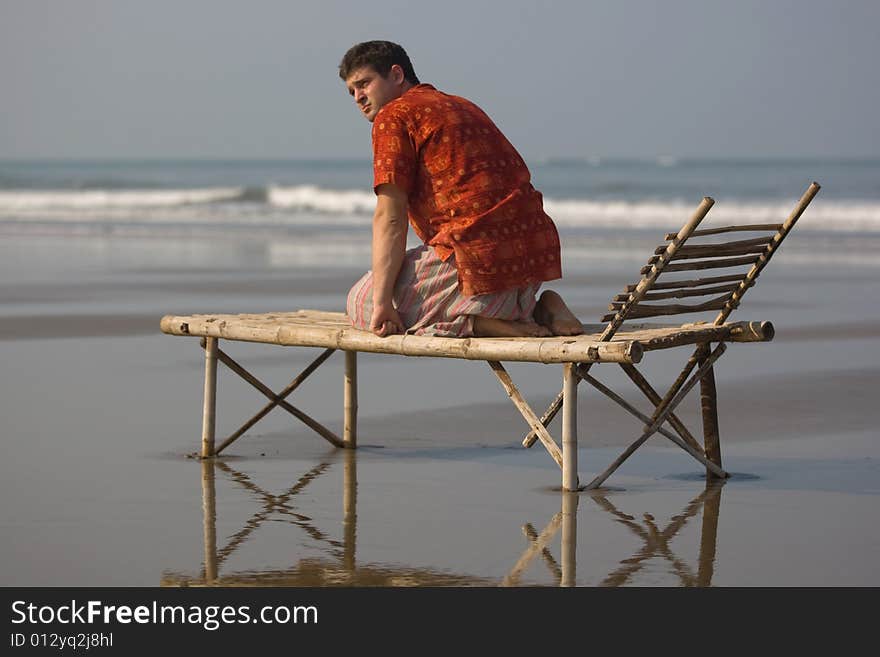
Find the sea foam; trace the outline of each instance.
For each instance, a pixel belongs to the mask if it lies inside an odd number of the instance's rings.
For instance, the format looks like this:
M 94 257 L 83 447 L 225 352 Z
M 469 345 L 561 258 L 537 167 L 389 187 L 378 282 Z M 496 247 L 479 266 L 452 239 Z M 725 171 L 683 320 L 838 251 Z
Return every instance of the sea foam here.
M 247 225 L 270 228 L 319 225 L 368 226 L 376 203 L 373 191 L 361 189 L 334 189 L 309 185 L 270 187 L 227 187 L 167 189 L 59 190 L 0 190 L 0 222 L 22 224 L 30 222 L 71 222 L 105 224 L 138 222 L 141 226 L 174 224 L 211 225 L 215 227 Z M 561 229 L 598 228 L 654 228 L 666 232 L 680 228 L 698 204 L 681 200 L 602 200 L 544 197 L 544 208 Z M 838 232 L 880 232 L 880 202 L 827 200 L 816 198 L 799 222 L 799 229 Z M 789 215 L 797 200 L 766 200 L 718 199 L 703 225 L 725 225 L 729 223 L 780 223 Z

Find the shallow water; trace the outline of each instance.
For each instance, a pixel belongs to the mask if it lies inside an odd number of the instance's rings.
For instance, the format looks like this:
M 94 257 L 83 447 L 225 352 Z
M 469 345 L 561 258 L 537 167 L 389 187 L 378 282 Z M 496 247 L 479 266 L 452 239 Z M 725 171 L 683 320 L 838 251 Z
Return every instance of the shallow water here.
M 278 267 L 224 241 L 179 247 L 171 257 L 164 241 L 10 239 L 2 243 L 0 298 L 0 415 L 4 458 L 0 462 L 0 585 L 96 586 L 248 583 L 254 585 L 746 585 L 878 585 L 880 454 L 873 418 L 880 366 L 877 268 L 857 266 L 805 270 L 796 264 L 770 268 L 738 313 L 741 319 L 772 319 L 778 331 L 773 344 L 733 345 L 717 369 L 724 466 L 735 475 L 724 484 L 707 487 L 697 463 L 656 437 L 627 462 L 600 493 L 561 494 L 558 469 L 539 445 L 527 451 L 518 446 L 525 426 L 484 363 L 360 355 L 360 450 L 340 453 L 277 409 L 213 464 L 187 458 L 200 436 L 203 359 L 196 341 L 159 334 L 158 319 L 165 313 L 265 311 L 303 307 L 338 309 L 354 267 Z M 581 481 L 601 471 L 641 427 L 584 387 L 579 402 Z M 227 349 L 274 389 L 282 388 L 315 355 L 315 351 L 235 343 Z M 290 400 L 337 432 L 341 424 L 341 359 L 333 358 Z M 624 262 L 560 287 L 585 319 L 593 319 L 626 279 Z M 218 433 L 227 435 L 265 403 L 248 385 L 223 372 L 220 379 Z M 513 364 L 509 370 L 528 400 L 538 409 L 560 388 L 559 367 Z M 685 356 L 655 353 L 639 367 L 659 386 Z M 129 314 L 133 321 L 102 332 L 100 317 Z M 681 417 L 697 430 L 698 405 L 682 407 Z M 614 387 L 624 382 L 614 369 L 596 369 Z M 189 262 L 180 253 L 199 254 Z

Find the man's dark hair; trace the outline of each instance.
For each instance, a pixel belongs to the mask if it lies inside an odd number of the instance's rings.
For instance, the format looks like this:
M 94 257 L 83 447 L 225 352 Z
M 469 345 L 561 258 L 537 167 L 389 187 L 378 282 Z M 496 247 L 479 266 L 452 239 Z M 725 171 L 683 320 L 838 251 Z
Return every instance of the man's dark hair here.
M 393 42 L 376 40 L 359 43 L 350 48 L 344 55 L 339 67 L 339 75 L 342 80 L 347 80 L 353 72 L 360 68 L 367 66 L 371 67 L 383 78 L 387 76 L 394 64 L 398 65 L 402 68 L 406 80 L 412 84 L 420 84 L 406 51 L 399 45 Z

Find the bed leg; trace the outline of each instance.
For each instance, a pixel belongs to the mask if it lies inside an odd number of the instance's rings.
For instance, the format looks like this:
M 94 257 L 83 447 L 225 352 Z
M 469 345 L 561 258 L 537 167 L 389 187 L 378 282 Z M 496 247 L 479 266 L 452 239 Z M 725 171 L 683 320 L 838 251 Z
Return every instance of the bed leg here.
M 561 548 L 562 574 L 560 586 L 565 587 L 571 587 L 576 586 L 576 551 L 577 529 L 577 511 L 579 499 L 578 494 L 562 492 L 562 531 Z
M 714 372 L 714 367 L 710 367 L 700 382 L 700 393 L 705 453 L 707 458 L 722 469 L 719 427 L 717 408 L 717 393 Z M 701 365 L 709 351 L 709 345 L 706 346 L 698 360 Z M 713 479 L 718 477 L 707 469 L 707 478 Z
M 207 337 L 205 344 L 205 373 L 203 419 L 200 457 L 207 458 L 215 456 L 215 429 L 217 373 L 218 345 L 219 340 L 214 337 Z
M 356 565 L 356 538 L 357 516 L 357 453 L 352 450 L 344 450 L 343 479 L 343 564 L 348 574 L 353 576 Z
M 216 500 L 215 477 L 215 460 L 201 460 L 202 476 L 202 498 L 204 553 L 204 578 L 205 584 L 210 585 L 217 579 L 218 571 L 216 536 Z
M 562 490 L 567 491 L 576 491 L 578 487 L 577 438 L 577 390 L 578 378 L 575 372 L 576 365 L 572 363 L 565 363 L 563 371 L 563 398 L 562 455 L 563 459 L 562 470 Z
M 357 412 L 358 408 L 357 395 L 357 351 L 345 351 L 344 398 L 344 418 L 343 441 L 345 448 L 354 449 L 357 445 Z

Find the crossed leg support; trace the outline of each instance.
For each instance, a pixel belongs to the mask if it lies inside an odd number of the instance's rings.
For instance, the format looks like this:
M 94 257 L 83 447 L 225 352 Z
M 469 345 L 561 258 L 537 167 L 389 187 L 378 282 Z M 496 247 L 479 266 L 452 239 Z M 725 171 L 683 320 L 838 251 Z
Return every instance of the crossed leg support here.
M 705 489 L 688 504 L 681 513 L 674 515 L 667 526 L 661 529 L 650 514 L 646 514 L 641 522 L 617 509 L 614 504 L 599 492 L 589 496 L 597 505 L 634 533 L 644 545 L 630 557 L 620 561 L 620 566 L 601 580 L 598 586 L 620 586 L 626 584 L 652 559 L 661 557 L 668 561 L 683 586 L 710 586 L 713 579 L 721 490 L 725 482 L 721 480 L 707 481 Z M 530 522 L 523 526 L 523 532 L 530 544 L 502 581 L 501 586 L 520 586 L 521 578 L 539 554 L 559 586 L 573 586 L 576 582 L 576 547 L 578 494 L 564 493 L 562 497 L 562 507 L 539 534 Z M 672 551 L 672 540 L 690 520 L 703 510 L 697 573 Z M 550 546 L 562 527 L 561 566 L 550 550 Z
M 529 522 L 523 528 L 523 532 L 530 542 L 529 546 L 501 583 L 501 587 L 519 586 L 521 577 L 535 557 L 540 554 L 552 573 L 557 584 L 561 586 L 574 586 L 576 581 L 575 565 L 576 559 L 577 511 L 579 496 L 572 493 L 563 493 L 561 510 L 555 515 L 539 535 Z M 550 551 L 549 545 L 559 530 L 562 526 L 562 563 L 561 567 Z
M 729 476 L 721 467 L 721 462 L 714 377 L 714 363 L 726 350 L 725 343 L 720 343 L 710 352 L 708 344 L 700 344 L 687 362 L 676 380 L 662 399 L 633 365 L 620 365 L 655 407 L 653 415 L 649 417 L 641 413 L 625 400 L 589 374 L 590 364 L 579 364 L 574 367 L 575 385 L 581 380 L 586 381 L 645 423 L 643 433 L 612 465 L 583 488 L 592 489 L 599 487 L 633 452 L 655 433 L 659 433 L 669 439 L 706 467 L 707 473 L 719 478 L 725 478 Z M 704 430 L 705 452 L 673 412 L 698 381 L 701 385 L 701 402 Z M 546 434 L 546 428 L 564 404 L 565 389 L 551 404 L 538 422 Z M 542 433 L 530 420 L 533 429 L 523 440 L 523 446 L 530 447 Z M 661 426 L 668 421 L 678 435 Z M 696 366 L 698 370 L 688 379 Z
M 219 339 L 211 337 L 201 340 L 206 357 L 206 368 L 202 439 L 200 457 L 207 458 L 218 455 L 273 409 L 278 406 L 286 410 L 338 448 L 356 446 L 357 383 L 356 352 L 345 351 L 344 418 L 343 439 L 296 407 L 287 402 L 286 398 L 295 390 L 321 365 L 336 351 L 331 348 L 325 350 L 279 393 L 274 392 L 219 348 Z M 216 392 L 217 361 L 224 364 L 259 391 L 271 401 L 219 445 L 215 447 Z

